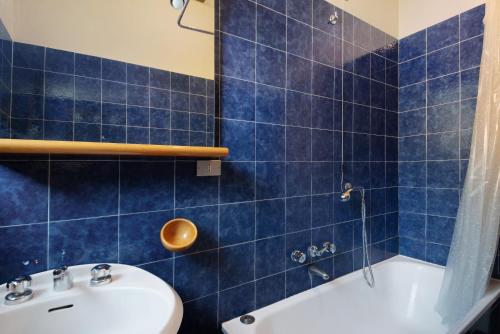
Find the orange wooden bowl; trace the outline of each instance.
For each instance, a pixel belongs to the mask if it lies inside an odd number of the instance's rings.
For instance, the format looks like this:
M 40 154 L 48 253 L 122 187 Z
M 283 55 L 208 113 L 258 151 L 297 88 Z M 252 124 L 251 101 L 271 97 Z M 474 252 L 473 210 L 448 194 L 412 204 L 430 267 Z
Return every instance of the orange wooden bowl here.
M 197 238 L 198 234 L 197 228 L 195 224 L 189 220 L 182 218 L 176 218 L 169 221 L 162 227 L 160 234 L 161 241 L 163 246 L 170 251 L 175 252 L 179 252 L 185 250 L 189 248 L 193 245 Z

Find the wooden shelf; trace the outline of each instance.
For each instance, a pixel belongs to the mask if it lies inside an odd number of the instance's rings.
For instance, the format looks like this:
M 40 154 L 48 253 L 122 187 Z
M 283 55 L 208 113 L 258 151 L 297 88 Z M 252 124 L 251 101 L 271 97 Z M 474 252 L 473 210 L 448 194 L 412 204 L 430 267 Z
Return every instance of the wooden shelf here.
M 0 154 L 62 154 L 89 155 L 122 155 L 145 156 L 171 156 L 186 157 L 209 158 L 218 158 L 226 156 L 229 154 L 228 148 L 220 147 L 185 146 L 165 145 L 130 144 L 85 142 L 67 141 L 31 140 L 8 139 L 0 139 Z

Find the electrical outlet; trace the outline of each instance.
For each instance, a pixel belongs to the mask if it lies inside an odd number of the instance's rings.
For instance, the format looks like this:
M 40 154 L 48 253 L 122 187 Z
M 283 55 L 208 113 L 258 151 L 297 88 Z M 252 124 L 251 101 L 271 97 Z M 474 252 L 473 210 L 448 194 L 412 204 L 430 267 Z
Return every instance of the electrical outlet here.
M 220 176 L 221 174 L 221 160 L 198 160 L 197 163 L 197 176 Z

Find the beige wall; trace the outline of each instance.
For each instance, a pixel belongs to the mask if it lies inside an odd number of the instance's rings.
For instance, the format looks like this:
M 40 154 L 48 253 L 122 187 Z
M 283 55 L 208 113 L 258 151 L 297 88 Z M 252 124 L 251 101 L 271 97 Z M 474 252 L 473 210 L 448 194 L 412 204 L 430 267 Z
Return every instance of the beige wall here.
M 481 4 L 485 2 L 484 0 L 399 0 L 399 38 L 402 38 L 442 21 Z
M 171 8 L 169 0 L 0 0 L 1 1 L 14 1 L 13 39 L 17 41 L 98 56 L 212 79 L 214 75 L 214 65 L 213 36 L 189 31 L 177 27 L 176 22 L 179 12 Z M 213 0 L 206 0 L 205 2 L 191 1 L 184 23 L 213 31 Z
M 0 38 L 5 39 L 12 38 L 13 27 L 14 23 L 14 0 L 0 0 L 0 18 L 2 22 L 4 27 L 8 31 L 0 31 Z

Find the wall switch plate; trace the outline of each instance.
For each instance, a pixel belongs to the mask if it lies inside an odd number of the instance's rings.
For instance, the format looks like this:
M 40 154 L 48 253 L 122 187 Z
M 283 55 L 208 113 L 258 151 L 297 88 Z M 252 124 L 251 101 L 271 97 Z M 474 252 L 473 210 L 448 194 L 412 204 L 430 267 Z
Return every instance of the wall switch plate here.
M 221 174 L 221 160 L 198 160 L 197 163 L 197 176 L 220 176 Z

